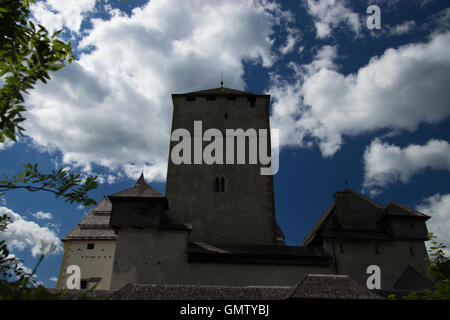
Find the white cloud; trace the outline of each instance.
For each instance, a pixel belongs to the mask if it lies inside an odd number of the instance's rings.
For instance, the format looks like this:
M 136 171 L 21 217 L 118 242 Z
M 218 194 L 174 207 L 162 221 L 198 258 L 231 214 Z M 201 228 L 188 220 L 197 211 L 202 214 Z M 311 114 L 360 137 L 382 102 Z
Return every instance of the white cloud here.
M 33 3 L 30 7 L 31 13 L 36 20 L 40 22 L 44 22 L 47 30 L 51 33 L 64 27 L 65 27 L 74 32 L 79 32 L 81 24 L 86 14 L 93 10 L 97 0 L 48 0 L 46 1 L 40 1 Z
M 358 14 L 352 11 L 348 6 L 347 0 L 306 0 L 306 3 L 308 12 L 313 18 L 316 30 L 316 36 L 319 38 L 326 38 L 331 36 L 332 30 L 344 24 L 348 26 L 354 33 L 359 34 L 361 26 L 361 22 Z
M 5 207 L 0 207 L 0 215 L 8 215 L 13 221 L 8 225 L 6 230 L 0 233 L 0 240 L 5 240 L 9 249 L 15 249 L 21 251 L 25 250 L 26 248 L 30 248 L 32 256 L 34 257 L 42 253 L 49 254 L 55 254 L 62 251 L 62 246 L 58 236 L 55 232 L 46 227 L 42 227 L 34 222 L 25 220 L 21 215 Z
M 293 28 L 289 28 L 287 38 L 285 44 L 281 46 L 279 50 L 282 55 L 284 55 L 293 51 L 296 45 L 300 40 L 301 38 L 298 30 Z
M 112 17 L 108 20 L 94 19 L 92 30 L 83 31 L 79 49 L 90 49 L 82 53 L 78 61 L 54 74 L 52 80 L 44 85 L 38 85 L 27 98 L 26 129 L 35 142 L 51 150 L 62 150 L 62 163 L 82 166 L 89 172 L 93 163 L 104 166 L 112 170 L 121 170 L 135 178 L 135 173 L 144 169 L 148 180 L 165 180 L 172 110 L 171 93 L 186 92 L 219 86 L 219 74 L 223 70 L 225 86 L 244 90 L 244 61 L 250 61 L 269 67 L 277 58 L 277 51 L 273 50 L 274 36 L 273 26 L 280 25 L 285 27 L 292 17 L 275 3 L 267 1 L 160 1 L 156 0 L 134 9 L 130 17 L 115 10 L 111 11 Z
M 435 0 L 417 0 L 413 2 L 409 0 L 368 0 L 368 5 L 375 4 L 379 4 L 385 6 L 389 8 L 393 7 L 402 8 L 399 4 L 403 2 L 405 2 L 408 4 L 412 4 L 410 3 L 416 4 L 416 3 L 423 7 L 430 3 L 434 1 Z
M 405 21 L 404 23 L 393 26 L 387 26 L 387 29 L 384 28 L 386 27 L 383 27 L 383 30 L 387 30 L 390 35 L 402 35 L 407 33 L 411 31 L 415 27 L 416 23 L 413 21 Z
M 387 49 L 382 56 L 372 57 L 369 63 L 355 73 L 346 75 L 340 73 L 334 60 L 337 55 L 335 47 L 325 46 L 318 52 L 313 62 L 302 66 L 290 63 L 295 75 L 294 81 L 288 81 L 275 74 L 272 75 L 272 84 L 268 91 L 273 97 L 273 108 L 270 125 L 274 128 L 281 128 L 281 144 L 285 146 L 294 146 L 307 147 L 314 143 L 318 144 L 324 156 L 331 156 L 343 145 L 343 136 L 354 136 L 382 129 L 414 131 L 420 123 L 436 124 L 449 115 L 450 91 L 447 84 L 450 83 L 450 54 L 450 33 L 434 35 L 430 42 L 405 45 L 396 49 Z
M 442 243 L 447 246 L 446 253 L 447 256 L 450 256 L 450 232 L 449 234 L 450 226 L 450 194 L 436 194 L 423 200 L 421 204 L 416 208 L 418 211 L 426 214 L 432 217 L 427 222 L 428 231 L 433 233 L 437 238 L 437 241 Z
M 4 139 L 6 140 L 2 143 L 0 143 L 0 151 L 6 150 L 8 148 L 14 145 L 15 142 L 9 139 Z M 17 140 L 19 140 L 18 137 Z
M 39 211 L 35 213 L 30 214 L 33 216 L 37 219 L 40 220 L 46 219 L 51 220 L 53 217 L 51 213 L 41 212 L 43 211 Z
M 50 277 L 49 280 L 53 282 L 57 282 L 58 280 L 58 278 L 54 276 L 52 277 Z
M 379 192 L 378 188 L 387 186 L 389 184 L 399 181 L 404 183 L 408 182 L 413 175 L 427 168 L 438 170 L 450 170 L 450 145 L 447 141 L 431 139 L 426 145 L 410 145 L 404 148 L 399 147 L 376 139 L 366 149 L 363 157 L 364 163 L 364 180 L 363 185 L 365 189 L 374 192 Z

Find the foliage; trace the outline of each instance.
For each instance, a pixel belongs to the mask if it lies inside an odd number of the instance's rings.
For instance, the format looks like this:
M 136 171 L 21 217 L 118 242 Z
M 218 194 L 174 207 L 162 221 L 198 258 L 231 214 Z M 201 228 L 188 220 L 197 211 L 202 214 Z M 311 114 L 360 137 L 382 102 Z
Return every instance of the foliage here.
M 24 128 L 20 125 L 25 119 L 22 114 L 25 110 L 23 94 L 27 94 L 29 89 L 32 89 L 38 80 L 45 82 L 50 79 L 49 72 L 58 70 L 64 67 L 66 61 L 71 63 L 74 58 L 71 52 L 71 44 L 60 41 L 57 37 L 61 30 L 54 33 L 50 36 L 47 30 L 41 25 L 36 26 L 32 21 L 28 19 L 30 13 L 29 6 L 35 0 L 0 0 L 0 75 L 3 83 L 0 89 L 0 143 L 4 142 L 6 138 L 16 141 L 16 133 L 23 135 Z
M 445 251 L 446 247 L 444 244 L 440 243 L 436 240 L 436 236 L 429 232 L 428 237 L 428 241 L 431 241 L 431 245 L 429 249 L 429 258 L 426 260 L 428 265 L 428 271 L 436 281 L 447 280 L 445 279 L 450 279 L 450 262 L 449 258 L 445 256 Z
M 30 12 L 29 7 L 35 0 L 0 0 L 0 143 L 4 143 L 6 139 L 17 141 L 17 135 L 23 136 L 24 129 L 21 125 L 25 118 L 23 114 L 26 110 L 24 103 L 24 94 L 28 94 L 38 81 L 45 83 L 50 79 L 49 73 L 59 70 L 74 60 L 70 42 L 66 43 L 57 38 L 61 30 L 50 35 L 44 26 L 34 24 L 29 18 Z M 98 187 L 97 177 L 87 177 L 83 182 L 79 174 L 74 174 L 62 169 L 46 174 L 40 173 L 37 169 L 37 164 L 22 165 L 25 170 L 12 177 L 3 174 L 0 179 L 0 198 L 5 190 L 22 189 L 30 191 L 46 191 L 54 193 L 56 197 L 63 197 L 66 201 L 71 203 L 78 202 L 88 207 L 96 202 L 87 196 L 87 192 Z M 34 273 L 46 255 L 42 254 L 32 272 L 26 272 L 21 261 L 9 253 L 5 241 L 0 241 L 0 299 L 55 299 L 58 295 L 50 294 L 37 282 Z M 12 220 L 5 215 L 0 217 L 0 232 L 4 231 Z
M 5 143 L 5 138 L 16 141 L 16 134 L 23 136 L 24 128 L 20 125 L 25 119 L 22 113 L 26 111 L 23 94 L 27 94 L 39 80 L 45 83 L 50 77 L 49 72 L 60 70 L 67 62 L 71 63 L 73 59 L 70 42 L 65 43 L 57 38 L 61 30 L 50 35 L 43 25 L 35 25 L 29 18 L 30 11 L 29 6 L 35 0 L 0 0 L 0 139 L 0 143 Z M 97 186 L 96 177 L 89 177 L 81 184 L 80 175 L 71 174 L 61 169 L 48 174 L 43 174 L 37 171 L 37 165 L 26 164 L 24 171 L 11 178 L 5 175 L 0 178 L 0 198 L 3 194 L 2 191 L 22 188 L 31 191 L 43 190 L 53 192 L 57 197 L 61 196 L 70 203 L 79 202 L 87 206 L 96 203 L 85 194 Z
M 60 168 L 58 171 L 53 170 L 51 174 L 42 174 L 37 169 L 37 164 L 22 165 L 25 170 L 12 177 L 4 175 L 0 178 L 0 192 L 15 189 L 25 189 L 32 192 L 39 191 L 46 191 L 54 193 L 56 197 L 63 197 L 66 202 L 72 203 L 77 202 L 82 204 L 85 206 L 96 204 L 95 200 L 88 197 L 87 194 L 90 190 L 96 189 L 98 186 L 97 177 L 87 177 L 83 183 L 80 177 L 82 174 L 74 174 Z M 0 193 L 0 197 L 4 194 Z

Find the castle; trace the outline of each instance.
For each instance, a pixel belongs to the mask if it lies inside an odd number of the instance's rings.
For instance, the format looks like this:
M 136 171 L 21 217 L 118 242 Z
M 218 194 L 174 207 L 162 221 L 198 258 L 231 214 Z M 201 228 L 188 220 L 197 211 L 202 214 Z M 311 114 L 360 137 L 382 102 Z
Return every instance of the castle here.
M 334 202 L 305 238 L 301 246 L 287 246 L 284 242 L 284 235 L 276 220 L 274 198 L 273 175 L 260 175 L 261 163 L 207 164 L 193 160 L 186 163 L 174 163 L 169 157 L 165 196 L 161 194 L 145 182 L 143 173 L 132 188 L 107 196 L 93 209 L 63 239 L 65 250 L 56 288 L 65 288 L 68 275 L 65 270 L 72 264 L 81 268 L 81 288 L 119 289 L 130 283 L 135 284 L 217 285 L 228 286 L 291 286 L 301 281 L 309 274 L 347 275 L 366 287 L 367 268 L 372 265 L 380 266 L 381 288 L 387 290 L 418 290 L 431 287 L 431 282 L 426 273 L 425 260 L 427 253 L 424 243 L 427 235 L 426 220 L 431 217 L 393 202 L 383 206 L 348 188 L 334 194 Z M 223 133 L 230 128 L 265 130 L 270 132 L 269 115 L 270 96 L 220 87 L 208 90 L 172 95 L 173 107 L 172 133 L 179 128 L 194 133 L 194 121 L 201 121 L 204 129 L 216 129 Z M 178 142 L 171 138 L 169 156 Z M 270 138 L 267 149 L 270 155 Z

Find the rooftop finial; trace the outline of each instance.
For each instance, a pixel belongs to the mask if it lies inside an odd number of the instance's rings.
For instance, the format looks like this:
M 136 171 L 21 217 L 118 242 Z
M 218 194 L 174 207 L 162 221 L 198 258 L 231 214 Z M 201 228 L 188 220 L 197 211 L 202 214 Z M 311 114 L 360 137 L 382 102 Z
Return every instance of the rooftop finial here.
M 221 72 L 221 80 L 220 85 L 221 83 L 221 88 L 223 88 L 223 84 L 222 71 Z
M 135 186 L 140 186 L 138 185 L 146 184 L 144 176 L 144 171 L 143 169 L 139 178 L 135 184 Z

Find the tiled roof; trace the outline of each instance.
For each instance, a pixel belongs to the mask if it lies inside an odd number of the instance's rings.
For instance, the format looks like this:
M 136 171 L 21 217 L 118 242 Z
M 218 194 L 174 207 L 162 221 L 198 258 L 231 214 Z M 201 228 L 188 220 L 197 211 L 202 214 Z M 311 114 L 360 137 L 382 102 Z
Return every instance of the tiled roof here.
M 334 196 L 334 202 L 330 208 L 325 212 L 304 240 L 303 245 L 317 244 L 317 241 L 323 238 L 335 238 L 385 240 L 393 239 L 393 236 L 388 227 L 383 222 L 383 218 L 398 216 L 404 216 L 425 219 L 430 218 L 428 216 L 399 204 L 392 202 L 384 206 L 348 188 L 341 192 L 336 192 Z
M 94 290 L 88 297 L 88 299 L 99 300 L 285 300 L 289 299 L 293 300 L 304 299 L 374 299 L 378 300 L 383 298 L 363 287 L 347 276 L 325 275 L 307 275 L 303 281 L 296 285 L 290 286 L 230 286 L 208 285 L 172 285 L 150 284 L 129 284 L 118 290 Z M 61 296 L 61 299 L 73 299 L 81 296 L 86 293 L 86 290 L 68 290 L 65 294 Z M 63 290 L 53 289 L 46 289 L 52 293 L 61 293 Z
M 113 231 L 109 226 L 110 215 L 111 211 L 111 203 L 108 198 L 104 198 L 100 203 L 87 214 L 71 231 L 62 238 L 62 241 L 75 240 L 116 240 L 117 238 Z
M 401 216 L 414 217 L 426 219 L 428 220 L 431 217 L 427 215 L 407 207 L 402 205 L 395 202 L 390 202 L 384 209 L 384 216 Z
M 108 197 L 163 197 L 159 192 L 147 184 L 143 184 L 137 184 L 131 188 L 111 195 Z
M 299 283 L 290 297 L 292 299 L 369 299 L 382 299 L 381 297 L 362 286 L 348 276 L 346 275 L 319 275 L 309 274 Z

